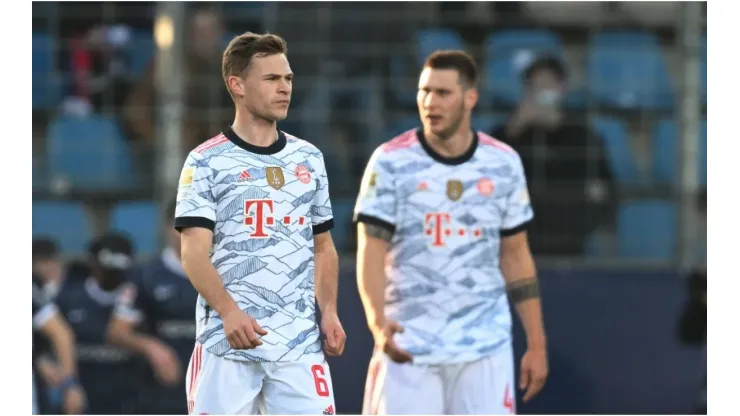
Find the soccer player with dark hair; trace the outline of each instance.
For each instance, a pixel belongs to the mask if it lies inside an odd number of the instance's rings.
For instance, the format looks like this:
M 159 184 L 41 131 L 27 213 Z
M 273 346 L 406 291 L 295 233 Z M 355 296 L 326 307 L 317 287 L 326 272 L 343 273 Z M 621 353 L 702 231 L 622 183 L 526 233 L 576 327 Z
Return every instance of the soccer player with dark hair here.
M 133 389 L 134 385 L 131 354 L 127 351 L 106 343 L 106 331 L 118 292 L 133 262 L 134 251 L 131 243 L 125 236 L 114 234 L 106 234 L 95 239 L 90 243 L 88 263 L 91 275 L 85 279 L 66 279 L 55 300 L 57 305 L 71 327 L 77 342 L 77 357 L 79 372 L 79 381 L 88 396 L 87 414 L 130 414 L 133 409 L 134 401 Z
M 326 336 L 324 351 L 332 356 L 343 353 L 345 335 L 337 315 L 338 256 L 330 234 L 333 218 L 323 155 L 315 146 L 277 129 L 276 122 L 286 118 L 291 97 L 293 76 L 287 57 L 286 43 L 279 35 L 246 33 L 233 38 L 223 55 L 222 71 L 225 84 L 235 103 L 236 113 L 233 125 L 190 152 L 182 171 L 178 190 L 175 228 L 180 231 L 183 267 L 199 294 L 196 312 L 197 340 L 187 373 L 188 405 L 191 414 L 253 414 L 259 410 L 270 414 L 335 413 L 331 379 L 320 341 L 320 331 Z M 315 301 L 322 312 L 320 326 L 316 323 Z
M 417 100 L 422 128 L 408 131 L 378 147 L 369 161 L 355 209 L 358 232 L 357 272 L 359 289 L 376 347 L 368 375 L 363 413 L 371 414 L 502 414 L 514 412 L 514 367 L 509 301 L 516 307 L 527 335 L 527 351 L 522 360 L 520 384 L 527 402 L 542 389 L 547 373 L 546 346 L 535 265 L 527 242 L 527 226 L 533 218 L 523 167 L 516 151 L 484 133 L 471 130 L 471 114 L 478 100 L 476 64 L 470 55 L 461 51 L 438 51 L 428 57 L 421 72 Z
M 108 341 L 146 358 L 149 365 L 142 382 L 137 385 L 137 413 L 150 414 L 187 414 L 184 374 L 184 366 L 188 361 L 192 352 L 195 333 L 194 309 L 198 295 L 182 268 L 180 256 L 180 235 L 173 227 L 175 205 L 174 200 L 167 212 L 167 246 L 159 256 L 135 269 L 120 292 L 113 316 L 108 328 Z

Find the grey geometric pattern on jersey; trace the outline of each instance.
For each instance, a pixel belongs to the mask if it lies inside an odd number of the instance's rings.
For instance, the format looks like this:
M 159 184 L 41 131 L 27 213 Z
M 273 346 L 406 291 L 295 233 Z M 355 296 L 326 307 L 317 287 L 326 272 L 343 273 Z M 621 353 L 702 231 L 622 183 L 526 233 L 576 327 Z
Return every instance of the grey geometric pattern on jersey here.
M 429 364 L 473 361 L 495 352 L 499 347 L 511 341 L 511 318 L 498 256 L 501 231 L 516 229 L 533 219 L 523 168 L 518 155 L 507 146 L 479 132 L 477 147 L 469 160 L 459 164 L 445 164 L 433 159 L 422 146 L 414 129 L 386 143 L 377 149 L 367 167 L 355 210 L 356 219 L 382 222 L 394 228 L 386 274 L 388 281 L 386 288 L 386 314 L 402 324 L 406 330 L 397 336 L 397 342 L 414 356 L 414 363 Z
M 176 217 L 201 217 L 215 222 L 212 261 L 230 295 L 243 310 L 256 319 L 269 334 L 261 338 L 263 345 L 253 350 L 232 350 L 225 337 L 220 316 L 206 306 L 206 301 L 200 296 L 196 311 L 199 340 L 210 353 L 231 359 L 254 361 L 294 361 L 306 357 L 313 358 L 321 352 L 314 308 L 314 282 L 313 227 L 333 219 L 323 156 L 317 148 L 305 141 L 287 135 L 286 147 L 274 155 L 251 153 L 218 136 L 191 153 L 185 164 L 178 194 Z

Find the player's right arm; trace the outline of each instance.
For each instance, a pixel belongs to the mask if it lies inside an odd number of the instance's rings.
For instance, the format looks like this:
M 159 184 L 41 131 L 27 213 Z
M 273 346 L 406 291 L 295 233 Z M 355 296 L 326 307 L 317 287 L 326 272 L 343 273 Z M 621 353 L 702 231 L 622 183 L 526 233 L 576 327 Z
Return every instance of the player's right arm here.
M 181 255 L 183 268 L 197 291 L 220 316 L 224 324 L 224 332 L 231 347 L 237 349 L 247 349 L 254 348 L 262 344 L 258 336 L 267 334 L 255 321 L 239 308 L 224 286 L 221 278 L 211 261 L 210 257 L 216 218 L 216 203 L 213 191 L 213 172 L 198 152 L 192 151 L 188 157 L 182 171 L 178 190 L 175 227 L 181 234 Z
M 383 159 L 383 150 L 380 148 L 375 151 L 366 168 L 355 209 L 355 220 L 358 225 L 357 278 L 358 288 L 365 311 L 367 322 L 377 344 L 396 362 L 406 362 L 412 359 L 408 353 L 400 349 L 393 340 L 393 333 L 404 331 L 402 327 L 396 322 L 385 317 L 385 291 L 386 279 L 384 267 L 385 260 L 396 225 L 396 192 L 393 179 Z

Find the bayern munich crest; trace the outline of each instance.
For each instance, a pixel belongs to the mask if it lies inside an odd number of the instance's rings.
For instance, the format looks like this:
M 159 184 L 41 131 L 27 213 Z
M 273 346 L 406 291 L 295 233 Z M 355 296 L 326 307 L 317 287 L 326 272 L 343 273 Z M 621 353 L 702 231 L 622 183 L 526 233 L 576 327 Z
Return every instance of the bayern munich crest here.
M 295 174 L 301 183 L 308 184 L 311 180 L 311 175 L 309 170 L 305 165 L 301 164 L 298 164 L 295 170 Z

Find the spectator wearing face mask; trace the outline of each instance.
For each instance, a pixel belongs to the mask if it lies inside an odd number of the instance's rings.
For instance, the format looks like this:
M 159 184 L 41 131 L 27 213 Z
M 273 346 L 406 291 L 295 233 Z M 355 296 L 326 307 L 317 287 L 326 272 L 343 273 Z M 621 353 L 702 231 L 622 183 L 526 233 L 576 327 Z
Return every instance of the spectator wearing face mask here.
M 567 117 L 563 109 L 563 103 L 567 90 L 567 73 L 565 67 L 558 59 L 551 57 L 540 57 L 533 62 L 522 72 L 523 99 L 505 124 L 493 132 L 493 136 L 511 145 L 520 155 L 525 169 L 533 207 L 539 219 L 533 223 L 530 233 L 532 249 L 535 254 L 550 256 L 578 256 L 583 254 L 588 236 L 601 226 L 611 226 L 614 215 L 614 182 L 601 139 L 589 127 L 583 116 L 572 118 Z
M 106 343 L 106 331 L 119 291 L 133 263 L 134 250 L 130 241 L 124 237 L 113 233 L 96 238 L 90 245 L 88 262 L 90 270 L 88 277 L 84 279 L 66 279 L 56 299 L 56 304 L 68 322 L 77 341 L 77 356 L 79 381 L 87 394 L 88 401 L 87 414 L 131 414 L 134 404 L 135 384 L 132 355 L 127 351 Z

